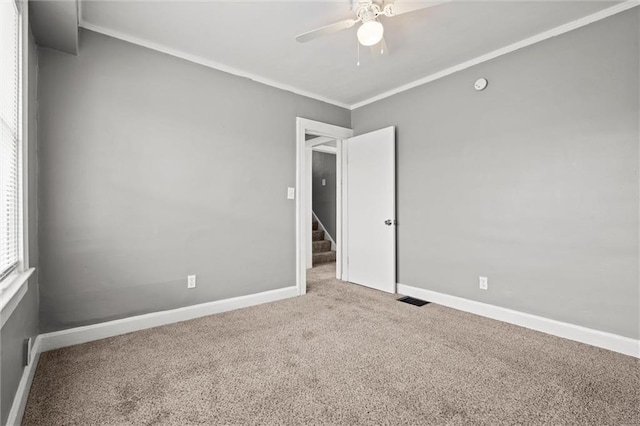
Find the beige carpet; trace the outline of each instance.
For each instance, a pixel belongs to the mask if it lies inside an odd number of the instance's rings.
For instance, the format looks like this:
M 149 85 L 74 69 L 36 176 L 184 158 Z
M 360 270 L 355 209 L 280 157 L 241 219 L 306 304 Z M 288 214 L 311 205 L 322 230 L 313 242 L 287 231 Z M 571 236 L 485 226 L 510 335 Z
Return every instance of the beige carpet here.
M 280 425 L 323 424 L 370 425 L 429 424 L 575 424 L 611 425 L 640 424 L 640 364 L 637 359 L 431 304 L 420 308 L 395 301 L 394 296 L 332 279 L 334 264 L 326 264 L 310 271 L 309 294 L 300 297 L 138 332 L 42 354 L 24 416 L 25 425 L 223 424 Z

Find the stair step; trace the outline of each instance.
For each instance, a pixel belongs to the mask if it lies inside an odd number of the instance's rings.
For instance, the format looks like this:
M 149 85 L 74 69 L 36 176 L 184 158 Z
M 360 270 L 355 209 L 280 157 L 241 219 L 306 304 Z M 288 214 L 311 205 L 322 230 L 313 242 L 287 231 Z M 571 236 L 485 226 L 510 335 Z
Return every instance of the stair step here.
M 319 225 L 318 222 L 318 221 L 313 220 L 312 223 L 312 230 L 318 230 Z
M 336 261 L 336 252 L 334 251 L 326 251 L 328 252 L 313 253 L 313 265 L 317 265 L 317 264 Z
M 312 244 L 312 252 L 315 253 L 326 252 L 331 250 L 331 241 L 327 240 L 322 240 L 320 241 L 313 241 Z
M 312 232 L 312 241 L 319 241 L 324 240 L 324 231 L 322 230 L 315 230 L 313 231 Z

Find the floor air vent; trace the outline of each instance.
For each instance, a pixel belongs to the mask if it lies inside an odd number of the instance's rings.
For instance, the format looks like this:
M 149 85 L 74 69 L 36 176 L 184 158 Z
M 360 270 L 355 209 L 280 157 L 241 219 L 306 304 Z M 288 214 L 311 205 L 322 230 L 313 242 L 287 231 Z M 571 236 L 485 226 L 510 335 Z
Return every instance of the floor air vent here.
M 418 306 L 423 306 L 429 303 L 431 303 L 430 302 L 415 298 L 407 296 L 400 298 L 396 300 L 413 305 Z

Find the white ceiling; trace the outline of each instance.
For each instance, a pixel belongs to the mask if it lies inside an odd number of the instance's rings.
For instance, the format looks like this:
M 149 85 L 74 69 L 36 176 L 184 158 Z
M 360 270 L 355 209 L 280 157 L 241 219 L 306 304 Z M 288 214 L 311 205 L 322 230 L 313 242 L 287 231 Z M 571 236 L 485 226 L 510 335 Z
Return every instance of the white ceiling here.
M 305 44 L 299 44 L 293 38 L 298 34 L 352 16 L 349 1 L 279 1 L 230 2 L 206 1 L 85 1 L 81 8 L 81 26 L 178 52 L 227 71 L 236 69 L 241 74 L 249 75 L 344 105 L 352 105 L 455 65 L 615 5 L 609 1 L 530 1 L 454 2 L 441 4 L 413 13 L 381 20 L 385 26 L 385 37 L 390 52 L 388 56 L 372 57 L 370 51 L 361 47 L 361 66 L 356 66 L 357 43 L 355 27 Z

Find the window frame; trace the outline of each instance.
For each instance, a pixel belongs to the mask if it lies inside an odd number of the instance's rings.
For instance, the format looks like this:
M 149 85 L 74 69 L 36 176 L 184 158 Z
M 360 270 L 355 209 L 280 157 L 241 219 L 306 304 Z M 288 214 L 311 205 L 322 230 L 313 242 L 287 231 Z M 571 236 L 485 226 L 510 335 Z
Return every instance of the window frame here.
M 18 156 L 20 164 L 20 170 L 18 194 L 18 221 L 19 225 L 18 236 L 18 262 L 16 267 L 6 276 L 0 280 L 0 328 L 2 328 L 28 290 L 28 280 L 35 268 L 30 267 L 29 258 L 28 205 L 28 97 L 29 43 L 28 9 L 26 1 L 14 0 L 19 15 L 18 42 L 19 87 L 18 102 L 19 117 L 18 122 Z

